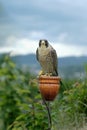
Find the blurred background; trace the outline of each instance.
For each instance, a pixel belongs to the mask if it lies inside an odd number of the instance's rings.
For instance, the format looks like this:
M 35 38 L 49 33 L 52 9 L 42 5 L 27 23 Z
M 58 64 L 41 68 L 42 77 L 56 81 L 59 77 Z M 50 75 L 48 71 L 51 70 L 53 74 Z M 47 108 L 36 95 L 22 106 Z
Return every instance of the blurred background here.
M 23 66 L 24 66 L 28 65 L 33 71 L 33 73 L 37 73 L 40 68 L 35 58 L 36 48 L 37 50 L 39 40 L 42 39 L 47 39 L 52 46 L 56 49 L 59 60 L 59 66 L 60 76 L 64 76 L 65 73 L 63 73 L 68 67 L 68 70 L 72 68 L 73 69 L 71 73 L 73 73 L 74 69 L 77 65 L 77 67 L 83 76 L 83 65 L 87 60 L 87 42 L 86 44 L 87 38 L 86 34 L 87 32 L 87 14 L 86 16 L 87 9 L 86 4 L 86 0 L 81 1 L 81 0 L 74 1 L 72 0 L 71 1 L 67 0 L 56 0 L 52 1 L 48 0 L 48 1 L 44 0 L 35 2 L 34 0 L 24 0 L 26 1 L 16 0 L 15 1 L 9 0 L 8 2 L 5 0 L 0 0 L 0 54 L 5 53 L 9 53 L 10 51 L 10 55 L 15 57 L 16 55 L 16 62 Z M 79 76 L 79 72 L 76 68 L 75 71 L 77 70 L 77 71 L 74 76 Z

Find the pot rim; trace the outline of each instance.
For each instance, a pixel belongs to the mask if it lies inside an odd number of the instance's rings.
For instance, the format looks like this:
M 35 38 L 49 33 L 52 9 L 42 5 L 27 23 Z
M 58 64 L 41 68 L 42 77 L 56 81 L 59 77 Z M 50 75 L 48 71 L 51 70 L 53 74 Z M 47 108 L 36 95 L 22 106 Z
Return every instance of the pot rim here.
M 41 79 L 56 79 L 54 80 L 58 79 L 56 80 L 61 80 L 60 76 L 46 76 L 45 75 L 38 77 L 39 81 Z

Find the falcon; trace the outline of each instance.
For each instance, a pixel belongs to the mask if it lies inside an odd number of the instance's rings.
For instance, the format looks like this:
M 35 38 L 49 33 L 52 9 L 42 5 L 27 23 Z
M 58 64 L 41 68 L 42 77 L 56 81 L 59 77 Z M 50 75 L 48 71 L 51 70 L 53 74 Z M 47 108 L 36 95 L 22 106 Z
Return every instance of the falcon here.
M 42 70 L 40 71 L 39 76 L 43 75 L 50 76 L 58 76 L 58 67 L 57 69 L 58 65 L 58 61 L 57 56 L 55 49 L 51 46 L 47 40 L 40 40 L 39 42 L 39 46 L 36 51 L 36 57 L 41 66 Z

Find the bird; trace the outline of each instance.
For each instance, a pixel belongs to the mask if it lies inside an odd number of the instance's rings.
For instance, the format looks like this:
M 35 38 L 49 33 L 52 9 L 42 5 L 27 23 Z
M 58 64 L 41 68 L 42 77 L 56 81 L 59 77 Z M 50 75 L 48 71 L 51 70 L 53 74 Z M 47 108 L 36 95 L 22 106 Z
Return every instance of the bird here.
M 37 60 L 40 64 L 42 69 L 39 73 L 39 76 L 43 75 L 50 76 L 58 76 L 58 60 L 56 50 L 51 46 L 47 40 L 43 39 L 41 40 L 39 40 L 39 45 L 36 51 L 36 58 Z

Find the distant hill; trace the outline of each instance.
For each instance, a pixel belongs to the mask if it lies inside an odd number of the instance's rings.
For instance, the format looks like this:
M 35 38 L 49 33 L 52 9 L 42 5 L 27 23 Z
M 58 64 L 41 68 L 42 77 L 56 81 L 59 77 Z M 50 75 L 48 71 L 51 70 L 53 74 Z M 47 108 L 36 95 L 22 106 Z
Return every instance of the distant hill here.
M 34 64 L 36 64 L 37 60 L 36 61 L 36 56 L 33 54 L 30 54 L 26 55 L 21 55 L 13 56 L 12 58 L 17 64 L 22 65 L 26 65 L 30 66 Z
M 59 75 L 65 78 L 65 77 L 70 78 L 74 77 L 78 78 L 76 77 L 81 77 L 81 78 L 83 77 L 85 72 L 84 67 L 87 63 L 87 56 L 76 57 L 72 56 L 73 57 L 66 57 L 58 58 L 58 65 Z M 32 73 L 36 73 L 36 75 L 41 68 L 39 64 L 36 59 L 36 56 L 34 54 L 30 54 L 28 55 L 21 55 L 12 57 L 12 58 L 17 64 L 18 65 L 20 66 L 20 64 L 23 68 L 23 66 L 26 67 L 24 68 L 29 67 Z
M 76 57 L 72 56 L 73 57 L 66 57 L 58 58 L 58 67 L 59 75 L 64 78 L 73 78 L 71 77 L 78 78 L 83 78 L 85 73 L 85 66 L 87 63 L 87 56 Z M 36 57 L 35 54 L 30 54 L 26 55 L 19 55 L 11 57 L 13 61 L 15 61 L 18 67 L 20 67 L 24 69 L 29 68 L 29 69 L 31 72 L 32 73 L 37 74 L 41 68 L 37 60 L 36 61 Z
M 77 78 L 81 78 L 79 79 L 84 78 L 85 74 L 85 68 L 87 64 L 87 56 L 81 56 L 79 57 L 69 57 L 59 58 L 59 68 L 60 72 L 59 70 L 61 77 L 62 75 L 65 79 L 66 77 L 69 78 L 73 78 L 71 77 Z
M 62 66 L 67 66 L 70 65 L 68 66 L 73 65 L 82 65 L 86 63 L 87 63 L 87 56 L 82 56 L 78 57 L 72 56 L 73 57 L 69 57 L 59 58 L 59 64 Z

